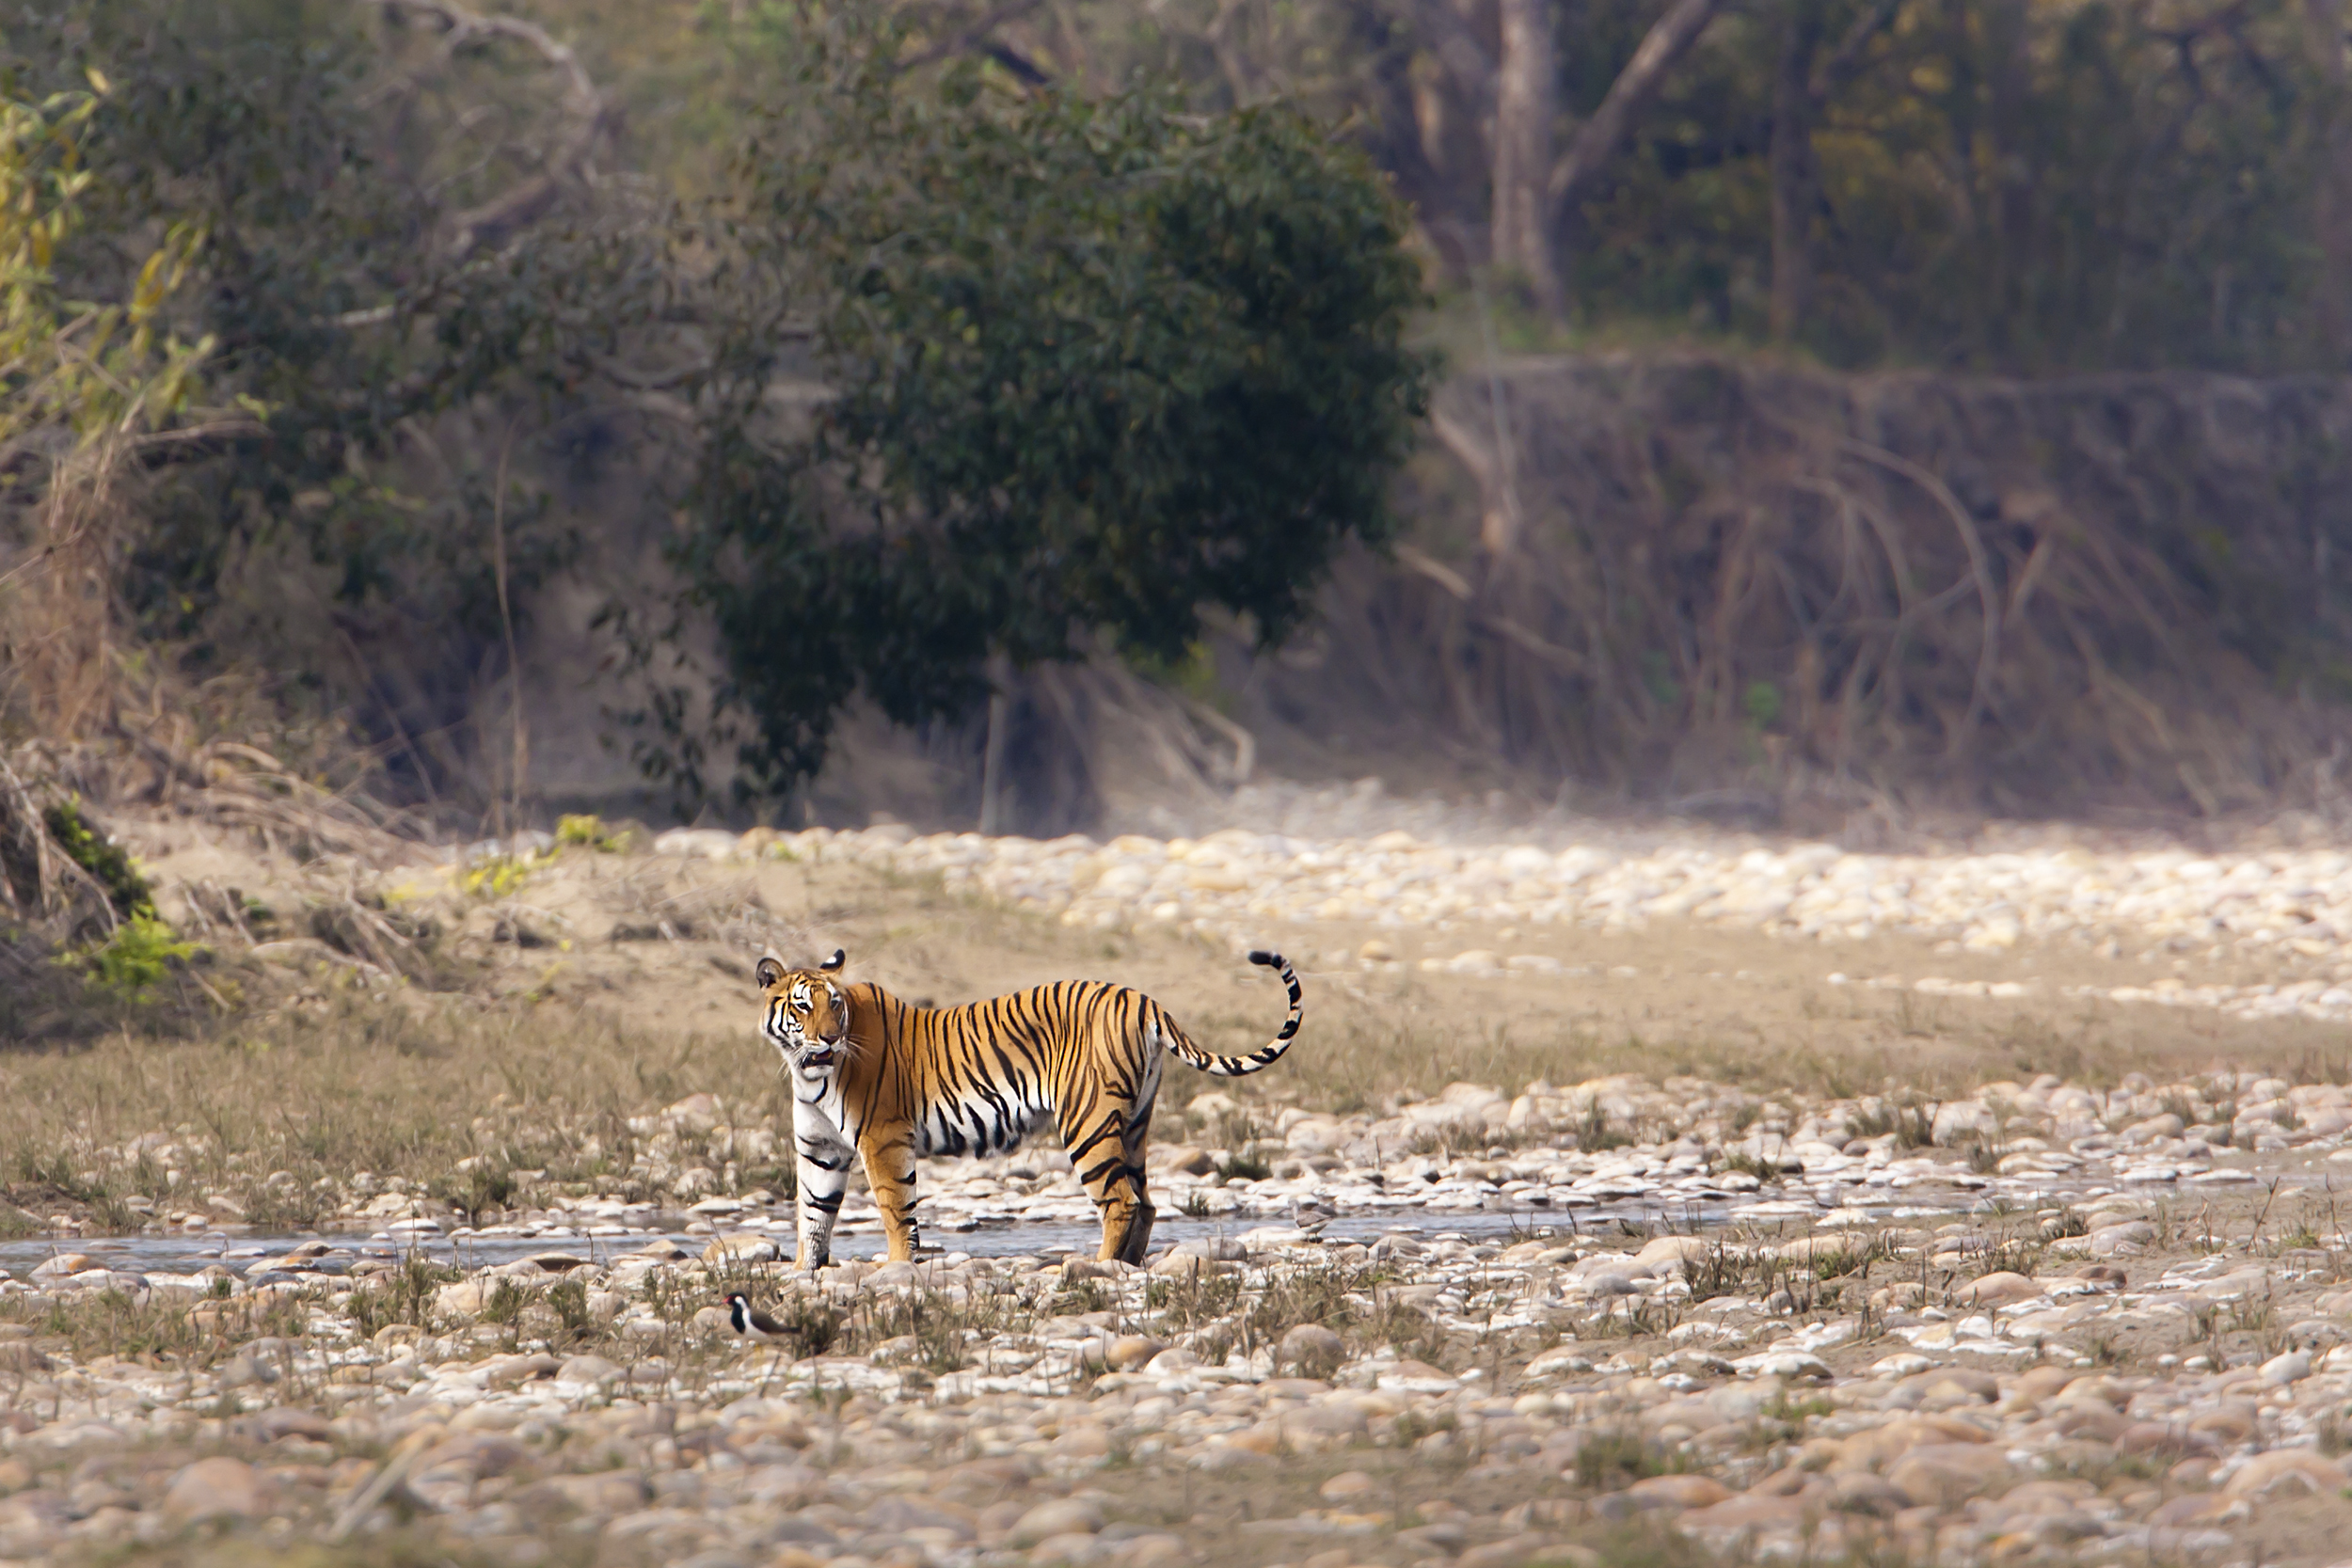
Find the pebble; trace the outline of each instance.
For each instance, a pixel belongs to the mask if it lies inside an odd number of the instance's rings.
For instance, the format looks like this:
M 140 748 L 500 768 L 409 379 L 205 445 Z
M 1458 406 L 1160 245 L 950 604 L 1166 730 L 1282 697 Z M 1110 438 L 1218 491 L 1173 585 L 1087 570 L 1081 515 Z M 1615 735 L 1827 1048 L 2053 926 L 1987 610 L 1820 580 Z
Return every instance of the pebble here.
M 173 1475 L 162 1497 L 161 1513 L 167 1523 L 183 1526 L 211 1520 L 249 1520 L 267 1516 L 276 1506 L 275 1490 L 269 1481 L 247 1463 L 231 1457 L 216 1456 L 191 1463 Z
M 2352 1358 L 2288 1350 L 2103 1369 L 2101 1346 L 2141 1324 L 2171 1324 L 2151 1345 L 2179 1346 L 2197 1311 L 2256 1300 L 2307 1340 L 2352 1307 L 2323 1257 L 2347 1238 L 2319 1234 L 2304 1257 L 2225 1236 L 2185 1246 L 2112 1179 L 2086 1187 L 2032 1269 L 1992 1267 L 2040 1212 L 2016 1201 L 1994 1212 L 1949 1150 L 1910 1150 L 1901 1196 L 1832 1234 L 1821 1200 L 1898 1164 L 1870 1140 L 1833 1136 L 1855 1102 L 1778 1100 L 1768 1122 L 1727 1086 L 1622 1077 L 1513 1094 L 1471 1085 L 1360 1117 L 1327 1117 L 1344 1162 L 1378 1125 L 1534 1105 L 1503 1158 L 1382 1155 L 1410 1196 L 1377 1246 L 1289 1233 L 1250 1247 L 1212 1237 L 1168 1254 L 1240 1276 L 1222 1318 L 1152 1303 L 1162 1275 L 1122 1268 L 1073 1276 L 1050 1257 L 943 1258 L 909 1269 L 851 1260 L 818 1278 L 672 1247 L 566 1267 L 664 1353 L 557 1353 L 452 1309 L 429 1333 L 398 1325 L 362 1339 L 333 1307 L 351 1280 L 327 1274 L 271 1286 L 232 1277 L 230 1299 L 293 1291 L 310 1313 L 305 1334 L 251 1341 L 209 1369 L 76 1360 L 62 1339 L 18 1337 L 56 1361 L 42 1414 L 0 1433 L 0 1551 L 33 1561 L 194 1526 L 326 1541 L 412 1512 L 441 1551 L 488 1562 L 534 1560 L 523 1518 L 556 1519 L 699 1566 L 1023 1560 L 1147 1568 L 1200 1560 L 1205 1531 L 1232 1528 L 1321 1568 L 1408 1556 L 1484 1568 L 1542 1560 L 1586 1565 L 1626 1520 L 1679 1532 L 1704 1550 L 1772 1557 L 1885 1537 L 1957 1562 L 2093 1547 L 2202 1560 L 2265 1498 L 2336 1498 L 2345 1469 L 2312 1445 L 2352 1398 Z M 1441 1233 L 1448 1187 L 1560 1177 L 1670 1184 L 1707 1176 L 1717 1151 L 1756 1136 L 1788 1148 L 1788 1214 L 1645 1238 L 1564 1223 L 1492 1243 Z M 998 1302 L 960 1359 L 893 1350 L 807 1356 L 737 1340 L 698 1306 L 750 1269 L 763 1292 L 873 1312 Z M 1339 1270 L 1375 1268 L 1411 1349 L 1303 1321 L 1252 1351 L 1232 1334 L 1247 1311 Z M 1307 1457 L 1323 1468 L 1291 1514 L 1168 1518 L 1177 1471 L 1255 1480 Z M 2098 1092 L 2055 1082 L 1987 1089 L 2011 1136 L 2065 1148 L 2058 1127 Z M 1867 1257 L 1883 1307 L 1765 1301 L 1761 1283 L 1857 1271 Z M 1640 1141 L 1585 1154 L 1566 1142 L 1601 1104 L 1643 1129 Z M 2106 1119 L 2121 1126 L 2137 1096 L 2222 1093 L 2211 1079 L 2104 1090 Z M 2148 1226 L 2131 1269 L 2080 1258 L 2090 1235 Z M 1319 1175 L 1341 1216 L 1382 1189 L 1345 1182 L 1349 1163 Z M 74 1302 L 76 1269 L 11 1290 Z M 1960 1276 L 1920 1290 L 1908 1270 L 1946 1258 Z M 2101 1469 L 2163 1480 L 2105 1489 L 2074 1478 Z M 1636 1330 L 1614 1323 L 1634 1306 L 1660 1315 Z M 239 1366 L 278 1370 L 278 1383 L 240 1380 Z M 192 1443 L 231 1450 L 169 1463 Z
M 1032 1546 L 1054 1538 L 1076 1534 L 1090 1535 L 1103 1529 L 1104 1517 L 1101 1510 L 1089 1501 L 1066 1497 L 1040 1504 L 1022 1514 L 1009 1532 L 1009 1543 L 1016 1546 Z

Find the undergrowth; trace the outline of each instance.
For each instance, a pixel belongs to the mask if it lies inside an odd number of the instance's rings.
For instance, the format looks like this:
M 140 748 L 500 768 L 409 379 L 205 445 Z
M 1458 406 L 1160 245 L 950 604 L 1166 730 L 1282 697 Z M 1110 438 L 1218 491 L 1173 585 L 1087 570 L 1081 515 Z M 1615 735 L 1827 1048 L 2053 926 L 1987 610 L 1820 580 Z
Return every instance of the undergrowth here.
M 114 843 L 85 814 L 77 799 L 52 803 L 42 814 L 52 840 L 72 860 L 99 883 L 118 916 L 124 921 L 158 919 L 150 887 L 126 850 Z

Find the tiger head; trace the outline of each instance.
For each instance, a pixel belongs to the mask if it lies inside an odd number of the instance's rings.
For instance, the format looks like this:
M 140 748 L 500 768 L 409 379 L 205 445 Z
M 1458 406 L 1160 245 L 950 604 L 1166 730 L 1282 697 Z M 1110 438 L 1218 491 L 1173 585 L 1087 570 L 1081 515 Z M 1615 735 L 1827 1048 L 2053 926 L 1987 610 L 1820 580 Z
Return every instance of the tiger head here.
M 846 954 L 837 948 L 815 969 L 787 969 L 774 957 L 762 957 L 755 969 L 755 980 L 763 991 L 763 1034 L 775 1045 L 787 1068 L 802 1080 L 812 1084 L 823 1081 L 849 1053 L 850 1016 L 847 994 L 834 977 L 845 965 Z

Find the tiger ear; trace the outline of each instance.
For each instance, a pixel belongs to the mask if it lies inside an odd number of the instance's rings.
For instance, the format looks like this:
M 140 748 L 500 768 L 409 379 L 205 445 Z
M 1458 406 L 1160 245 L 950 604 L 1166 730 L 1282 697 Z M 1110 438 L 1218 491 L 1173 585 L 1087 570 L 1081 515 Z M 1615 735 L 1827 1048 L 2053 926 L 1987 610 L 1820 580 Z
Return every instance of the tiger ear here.
M 820 962 L 819 969 L 827 974 L 840 971 L 846 963 L 846 952 L 837 946 L 831 955 Z
M 787 973 L 783 965 L 774 956 L 764 956 L 758 961 L 755 972 L 755 984 L 763 990 L 772 987 Z

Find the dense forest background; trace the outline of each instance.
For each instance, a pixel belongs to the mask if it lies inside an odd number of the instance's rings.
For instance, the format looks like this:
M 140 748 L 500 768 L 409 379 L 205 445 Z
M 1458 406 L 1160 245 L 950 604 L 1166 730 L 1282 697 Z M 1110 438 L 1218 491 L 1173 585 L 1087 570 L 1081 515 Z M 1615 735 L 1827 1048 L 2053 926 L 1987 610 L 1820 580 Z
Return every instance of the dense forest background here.
M 872 800 L 1049 832 L 1093 819 L 1112 791 L 1103 754 L 1144 748 L 1168 780 L 1213 790 L 1268 759 L 1332 768 L 1405 750 L 1482 782 L 1676 800 L 1961 800 L 1988 810 L 2222 809 L 2332 800 L 2346 657 L 2345 358 L 2352 350 L 2352 98 L 2341 0 L 1036 0 L 836 8 L 755 0 L 465 7 L 436 0 L 103 0 L 18 8 L 2 28 L 11 254 L 0 711 L 13 737 L 171 753 L 235 734 L 424 808 L 500 823 L 613 785 L 601 744 L 683 808 L 851 812 Z M 845 779 L 842 736 L 899 769 Z
M 1472 331 L 1482 292 L 1496 305 L 1504 347 L 1690 338 L 1790 342 L 1835 367 L 1917 366 L 2015 372 L 2171 367 L 2269 372 L 2344 370 L 2352 345 L 2352 168 L 2344 9 L 2330 0 L 2235 0 L 2213 5 L 2053 0 L 1169 0 L 1158 5 L 1016 1 L 917 12 L 933 49 L 977 52 L 1018 80 L 1049 79 L 1098 95 L 1142 79 L 1176 80 L 1204 111 L 1283 98 L 1306 105 L 1369 150 L 1408 203 L 1440 296 Z M 754 5 L 571 6 L 545 13 L 576 35 L 625 111 L 617 155 L 664 182 L 698 184 L 730 146 L 746 105 L 771 101 L 755 41 L 774 14 Z

